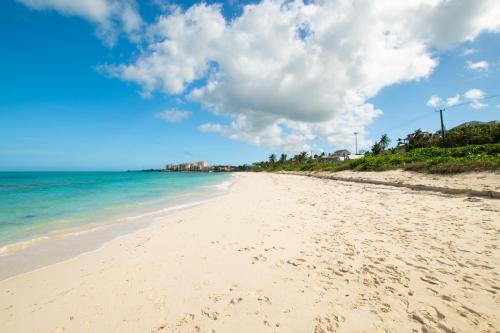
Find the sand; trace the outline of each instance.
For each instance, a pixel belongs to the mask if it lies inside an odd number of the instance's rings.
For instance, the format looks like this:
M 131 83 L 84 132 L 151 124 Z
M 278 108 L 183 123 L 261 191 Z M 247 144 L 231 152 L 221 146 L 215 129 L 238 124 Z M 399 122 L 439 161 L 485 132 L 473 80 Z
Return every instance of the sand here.
M 361 179 L 369 181 L 381 181 L 406 184 L 411 185 L 420 185 L 432 187 L 436 187 L 456 189 L 469 189 L 477 191 L 489 191 L 500 192 L 500 173 L 486 172 L 479 172 L 465 173 L 457 175 L 425 174 L 414 172 L 399 170 L 391 170 L 393 171 L 375 172 L 361 172 L 345 171 L 333 173 L 336 177 L 346 178 L 347 179 L 352 178 Z
M 500 200 L 450 195 L 377 185 L 354 183 L 298 176 L 263 174 L 241 174 L 230 194 L 203 205 L 179 212 L 153 224 L 149 227 L 113 240 L 98 250 L 0 282 L 0 326 L 2 332 L 346 332 L 496 332 L 500 330 L 500 257 L 498 236 L 500 229 Z

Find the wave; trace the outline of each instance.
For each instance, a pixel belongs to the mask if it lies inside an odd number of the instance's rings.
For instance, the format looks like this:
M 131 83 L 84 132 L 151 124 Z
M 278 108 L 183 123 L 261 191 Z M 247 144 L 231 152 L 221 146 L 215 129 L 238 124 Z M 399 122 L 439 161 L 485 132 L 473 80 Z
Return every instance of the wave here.
M 22 241 L 6 245 L 0 248 L 0 256 L 2 256 L 10 254 L 26 248 L 34 246 L 50 239 L 50 237 L 46 236 L 41 236 L 43 237 L 39 237 L 24 241 Z

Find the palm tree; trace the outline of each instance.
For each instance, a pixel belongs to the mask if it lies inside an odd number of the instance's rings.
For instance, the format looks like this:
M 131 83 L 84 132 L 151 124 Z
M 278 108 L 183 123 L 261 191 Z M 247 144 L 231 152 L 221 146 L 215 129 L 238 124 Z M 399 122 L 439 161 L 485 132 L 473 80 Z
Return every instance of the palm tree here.
M 269 161 L 271 164 L 275 164 L 276 162 L 276 156 L 273 152 L 269 157 Z
M 372 146 L 371 150 L 374 155 L 377 155 L 381 153 L 383 149 L 380 143 L 378 142 L 374 142 L 376 143 Z
M 286 163 L 287 158 L 287 154 L 282 153 L 280 157 L 279 162 L 282 164 Z
M 382 149 L 385 150 L 389 145 L 391 141 L 388 136 L 387 134 L 383 134 L 380 139 L 379 143 Z
M 307 152 L 303 151 L 305 152 L 301 152 L 298 156 L 298 159 L 300 163 L 305 162 L 308 156 Z

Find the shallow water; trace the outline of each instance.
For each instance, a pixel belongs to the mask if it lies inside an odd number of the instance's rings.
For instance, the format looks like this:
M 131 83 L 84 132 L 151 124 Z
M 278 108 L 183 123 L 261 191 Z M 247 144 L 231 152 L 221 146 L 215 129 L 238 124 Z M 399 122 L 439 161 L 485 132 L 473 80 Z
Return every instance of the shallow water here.
M 129 172 L 0 172 L 0 255 L 6 255 L 14 252 L 63 235 L 76 235 L 100 228 L 105 225 L 124 223 L 153 214 L 161 213 L 165 209 L 174 205 L 184 205 L 190 202 L 202 200 L 222 190 L 221 185 L 229 180 L 230 174 L 198 173 L 157 173 Z

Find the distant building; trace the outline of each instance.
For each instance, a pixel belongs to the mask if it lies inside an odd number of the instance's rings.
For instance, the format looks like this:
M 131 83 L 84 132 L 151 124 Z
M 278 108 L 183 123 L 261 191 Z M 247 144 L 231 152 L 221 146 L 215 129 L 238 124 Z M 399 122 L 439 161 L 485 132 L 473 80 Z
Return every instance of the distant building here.
M 332 155 L 332 152 L 327 155 L 321 154 L 323 155 L 318 156 L 318 160 L 328 162 L 341 162 L 349 159 L 349 157 L 351 154 L 348 150 L 344 149 L 343 149 L 335 151 Z
M 338 150 L 333 153 L 334 156 L 341 156 L 345 158 L 346 157 L 350 155 L 351 154 L 348 150 L 344 149 L 340 149 L 342 150 Z
M 204 161 L 200 161 L 196 162 L 193 162 L 177 164 L 170 164 L 166 165 L 166 170 L 169 171 L 208 171 L 208 162 Z
M 332 154 L 328 154 L 328 155 L 321 158 L 322 161 L 329 162 L 341 162 L 345 160 L 345 157 L 343 156 L 336 155 Z
M 213 171 L 218 172 L 227 172 L 234 171 L 234 167 L 227 165 L 220 165 L 218 166 L 214 166 L 212 169 Z
M 349 160 L 353 160 L 362 158 L 365 156 L 361 154 L 355 155 L 357 154 L 351 154 L 349 155 L 348 155 L 347 159 Z

